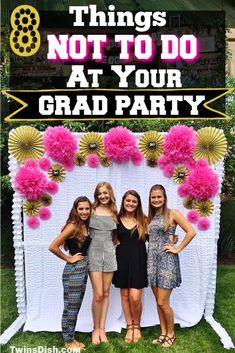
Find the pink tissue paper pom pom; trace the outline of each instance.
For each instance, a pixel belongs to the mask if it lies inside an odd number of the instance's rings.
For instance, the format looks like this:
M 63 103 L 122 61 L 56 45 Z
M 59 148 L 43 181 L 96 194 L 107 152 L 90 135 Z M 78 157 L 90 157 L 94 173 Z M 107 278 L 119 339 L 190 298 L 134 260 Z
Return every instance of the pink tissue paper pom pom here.
M 182 197 L 184 197 L 188 195 L 189 193 L 189 188 L 187 183 L 184 183 L 179 186 L 177 191 L 179 196 Z
M 199 219 L 198 224 L 198 229 L 204 231 L 209 229 L 210 227 L 210 222 L 209 218 L 205 217 L 203 217 Z
M 200 167 L 209 167 L 208 161 L 205 159 L 200 159 L 196 162 L 195 166 Z
M 69 129 L 62 126 L 56 127 L 48 127 L 44 134 L 44 147 L 49 157 L 50 157 L 56 161 L 62 163 L 62 164 L 71 163 L 73 159 L 75 153 L 77 149 L 77 142 L 76 138 Z
M 88 155 L 87 159 L 87 163 L 90 168 L 97 168 L 99 166 L 100 162 L 99 157 L 95 154 L 92 154 Z
M 141 165 L 144 159 L 144 157 L 142 153 L 140 151 L 136 150 L 136 151 L 131 158 L 132 161 L 134 165 L 138 166 Z
M 134 136 L 130 130 L 124 127 L 119 126 L 117 127 L 111 128 L 106 134 L 104 137 L 104 146 L 107 157 L 117 163 L 123 163 L 128 162 L 135 153 L 136 152 L 137 144 L 136 140 Z
M 25 161 L 24 166 L 27 168 L 37 168 L 37 162 L 36 161 L 32 159 L 29 159 Z
M 14 187 L 16 191 L 17 191 L 24 197 L 31 200 L 35 200 L 37 199 L 45 192 L 47 184 L 47 180 L 44 174 L 37 168 L 28 168 L 24 166 L 22 166 L 17 173 L 14 180 Z
M 169 162 L 168 158 L 164 155 L 162 155 L 158 158 L 157 162 L 157 164 L 162 170 Z
M 50 160 L 48 158 L 44 157 L 40 159 L 39 162 L 39 166 L 42 170 L 47 171 L 51 166 L 52 165 Z
M 39 211 L 39 217 L 43 220 L 48 220 L 51 216 L 51 212 L 49 208 L 45 207 L 41 207 Z
M 190 170 L 194 168 L 196 163 L 195 160 L 191 159 L 189 160 L 184 163 L 186 168 Z
M 199 218 L 199 213 L 195 210 L 190 210 L 187 215 L 187 218 L 189 222 L 193 223 L 197 223 L 197 222 Z
M 174 164 L 172 163 L 168 163 L 170 164 L 165 165 L 163 169 L 163 172 L 164 176 L 168 177 L 172 177 L 174 170 Z
M 26 222 L 29 227 L 33 229 L 37 228 L 39 226 L 40 222 L 39 218 L 35 216 L 32 216 L 28 218 Z
M 68 171 L 72 171 L 74 169 L 75 165 L 74 160 L 69 160 L 71 161 L 66 162 L 63 164 L 64 168 Z
M 59 188 L 57 183 L 52 181 L 49 181 L 47 184 L 46 188 L 47 192 L 49 192 L 51 194 L 55 194 L 57 193 Z
M 219 185 L 218 177 L 213 170 L 208 167 L 209 166 L 201 166 L 202 163 L 200 161 L 199 165 L 197 162 L 194 169 L 190 171 L 190 173 L 187 179 L 187 183 L 189 188 L 189 196 L 200 200 L 210 198 L 214 196 L 215 196 L 218 191 Z
M 164 139 L 163 148 L 164 146 L 164 155 L 171 160 L 175 164 L 184 162 L 192 158 L 192 155 L 195 149 L 197 141 L 196 137 L 196 133 L 192 127 L 188 127 L 184 125 L 178 125 L 171 127 Z

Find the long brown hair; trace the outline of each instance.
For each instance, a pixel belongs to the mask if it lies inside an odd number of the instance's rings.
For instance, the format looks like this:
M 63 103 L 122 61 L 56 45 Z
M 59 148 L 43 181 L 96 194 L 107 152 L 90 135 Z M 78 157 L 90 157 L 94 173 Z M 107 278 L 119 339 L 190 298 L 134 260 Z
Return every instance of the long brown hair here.
M 72 223 L 74 224 L 75 228 L 75 232 L 74 234 L 79 244 L 81 244 L 85 241 L 86 237 L 86 236 L 83 232 L 82 226 L 85 224 L 88 230 L 90 215 L 86 221 L 82 221 L 80 217 L 78 216 L 77 209 L 79 203 L 82 202 L 88 202 L 88 203 L 90 207 L 90 212 L 92 207 L 90 200 L 85 196 L 81 196 L 77 198 L 76 198 L 73 204 L 73 206 L 69 214 L 69 216 L 67 220 L 65 225 L 62 230 L 66 227 L 67 224 Z
M 97 184 L 97 185 L 94 192 L 94 202 L 92 206 L 94 210 L 99 206 L 100 206 L 100 202 L 98 198 L 99 190 L 100 188 L 105 186 L 107 189 L 110 195 L 110 199 L 109 204 L 111 214 L 116 223 L 117 219 L 117 214 L 116 199 L 111 185 L 110 184 L 110 183 L 104 181 Z
M 137 227 L 139 235 L 139 239 L 144 240 L 146 239 L 147 229 L 146 217 L 144 213 L 143 212 L 141 200 L 140 195 L 134 190 L 129 190 L 123 195 L 120 210 L 118 216 L 120 218 L 124 216 L 125 216 L 126 211 L 124 207 L 124 202 L 128 195 L 131 195 L 137 198 L 138 202 L 137 207 L 134 213 L 134 216 L 137 222 Z
M 169 214 L 169 210 L 167 206 L 167 197 L 165 188 L 161 185 L 160 184 L 156 184 L 152 186 L 149 193 L 149 200 L 148 219 L 148 224 L 150 223 L 156 214 L 156 208 L 151 205 L 151 193 L 154 191 L 158 190 L 162 191 L 164 198 L 163 210 L 162 214 L 164 219 L 164 228 L 166 231 L 169 227 L 170 223 Z

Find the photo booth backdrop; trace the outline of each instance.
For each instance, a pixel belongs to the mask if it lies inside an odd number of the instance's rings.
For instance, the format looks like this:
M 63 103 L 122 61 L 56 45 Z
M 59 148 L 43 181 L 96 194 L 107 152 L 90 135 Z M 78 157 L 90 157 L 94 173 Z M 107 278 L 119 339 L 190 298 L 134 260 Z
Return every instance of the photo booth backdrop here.
M 19 317 L 1 336 L 1 343 L 6 343 L 19 328 L 24 324 L 24 331 L 61 331 L 61 318 L 63 307 L 62 273 L 65 263 L 48 251 L 48 247 L 51 242 L 60 231 L 67 218 L 75 198 L 81 195 L 87 195 L 92 201 L 95 187 L 100 181 L 107 181 L 112 184 L 119 209 L 122 196 L 128 189 L 135 189 L 141 196 L 144 210 L 147 214 L 149 189 L 155 184 L 162 184 L 167 190 L 169 208 L 178 208 L 185 216 L 188 211 L 184 207 L 181 199 L 177 193 L 178 185 L 170 178 L 164 177 L 161 169 L 148 167 L 144 160 L 141 165 L 136 166 L 131 162 L 124 164 L 114 164 L 107 168 L 103 167 L 91 168 L 87 166 L 77 167 L 71 172 L 66 171 L 66 178 L 59 186 L 59 190 L 53 197 L 53 201 L 51 207 L 52 217 L 46 221 L 42 221 L 37 229 L 32 229 L 27 226 L 25 218 L 22 225 L 22 198 L 15 192 L 13 202 L 13 216 L 16 276 L 17 302 Z M 175 322 L 182 327 L 189 327 L 197 324 L 201 319 L 203 315 L 220 337 L 225 348 L 234 347 L 231 339 L 223 327 L 213 319 L 216 279 L 217 257 L 217 242 L 219 234 L 220 216 L 220 198 L 218 193 L 212 200 L 214 204 L 214 213 L 210 216 L 211 226 L 207 231 L 197 231 L 197 235 L 189 245 L 179 254 L 182 278 L 182 283 L 180 287 L 173 290 L 171 301 L 175 316 Z M 122 313 L 119 290 L 111 286 L 110 302 L 106 326 L 106 330 L 120 332 L 122 327 L 125 327 L 125 321 Z M 91 312 L 92 290 L 89 280 L 81 310 L 78 316 L 76 331 L 91 332 L 93 327 Z M 141 322 L 141 326 L 145 327 L 159 324 L 155 301 L 150 288 L 146 288 L 143 292 L 143 312 Z M 9 162 L 11 178 L 15 175 L 19 165 L 14 158 L 10 155 Z M 218 175 L 221 186 L 223 174 L 223 162 L 221 161 L 212 166 Z M 178 227 L 176 231 L 180 242 L 183 236 L 182 230 Z M 141 134 L 135 134 L 138 138 Z M 77 137 L 82 136 L 75 133 Z

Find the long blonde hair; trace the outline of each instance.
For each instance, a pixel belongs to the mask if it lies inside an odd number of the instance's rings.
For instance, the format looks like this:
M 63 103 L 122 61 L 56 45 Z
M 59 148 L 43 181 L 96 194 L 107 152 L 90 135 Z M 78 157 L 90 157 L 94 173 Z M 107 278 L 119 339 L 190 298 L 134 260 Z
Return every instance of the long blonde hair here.
M 109 193 L 110 197 L 109 205 L 111 214 L 115 222 L 117 222 L 117 213 L 116 200 L 111 184 L 107 182 L 103 181 L 103 182 L 98 183 L 95 189 L 94 194 L 94 202 L 92 205 L 92 206 L 95 211 L 97 207 L 100 206 L 100 202 L 98 198 L 99 190 L 102 187 L 106 187 Z
M 165 188 L 161 185 L 160 184 L 156 184 L 152 186 L 149 193 L 149 200 L 148 219 L 148 224 L 151 222 L 154 217 L 156 213 L 156 209 L 151 204 L 151 193 L 154 191 L 158 190 L 162 191 L 164 198 L 163 211 L 162 213 L 164 221 L 164 229 L 165 231 L 169 228 L 170 224 L 170 214 L 169 210 L 167 206 L 167 197 Z
M 144 240 L 146 239 L 147 229 L 147 222 L 145 214 L 143 212 L 141 200 L 140 195 L 134 190 L 129 190 L 123 195 L 120 210 L 118 215 L 120 219 L 122 217 L 125 215 L 126 211 L 124 207 L 124 202 L 128 195 L 131 195 L 137 198 L 138 202 L 138 204 L 134 214 L 134 216 L 137 222 L 137 228 L 139 235 L 139 239 Z

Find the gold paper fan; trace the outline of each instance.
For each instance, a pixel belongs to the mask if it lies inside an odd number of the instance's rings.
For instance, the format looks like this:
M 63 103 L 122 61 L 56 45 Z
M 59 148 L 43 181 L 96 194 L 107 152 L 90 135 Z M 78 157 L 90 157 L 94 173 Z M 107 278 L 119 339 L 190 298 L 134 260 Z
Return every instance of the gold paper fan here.
M 147 160 L 155 160 L 162 154 L 163 148 L 163 137 L 159 132 L 155 131 L 149 131 L 144 133 L 141 137 L 139 141 L 139 149 Z
M 184 182 L 186 178 L 189 174 L 189 172 L 187 168 L 183 166 L 178 166 L 174 169 L 173 176 L 173 180 L 178 184 L 180 184 Z
M 44 153 L 43 142 L 43 136 L 38 130 L 33 127 L 29 126 L 20 126 L 10 132 L 9 137 L 8 145 L 10 154 L 19 162 L 23 162 L 27 159 L 40 159 Z
M 194 205 L 194 209 L 196 209 L 200 215 L 201 217 L 205 217 L 210 215 L 212 214 L 214 210 L 214 206 L 212 201 L 208 199 L 204 200 L 200 200 L 196 201 Z
M 205 158 L 207 159 L 209 164 L 213 164 L 220 160 L 224 155 L 226 151 L 227 147 L 227 141 L 223 132 L 220 130 L 214 127 L 206 127 L 197 131 L 197 140 L 198 140 L 194 154 L 194 159 L 197 160 L 201 158 Z
M 66 173 L 66 172 L 63 166 L 59 164 L 54 164 L 49 168 L 48 173 L 48 175 L 51 180 L 57 182 L 61 182 L 65 179 Z
M 186 209 L 191 209 L 193 208 L 194 202 L 195 200 L 190 196 L 187 196 L 185 199 L 184 197 L 183 204 Z
M 41 205 L 41 202 L 37 200 L 26 200 L 23 204 L 23 211 L 26 215 L 30 217 L 30 216 L 34 216 L 38 215 L 39 210 Z
M 50 194 L 45 193 L 39 198 L 41 199 L 39 199 L 43 206 L 50 206 L 52 202 L 52 198 Z
M 100 160 L 101 165 L 104 167 L 110 167 L 108 166 L 112 165 L 112 160 L 111 160 L 107 157 L 102 157 Z
M 86 162 L 85 159 L 81 154 L 82 153 L 76 152 L 74 156 L 74 161 L 77 166 L 84 166 Z
M 85 134 L 84 135 L 80 140 L 79 143 L 79 151 L 82 157 L 86 157 L 90 154 L 94 153 L 98 155 L 100 157 L 104 157 L 104 150 L 103 139 L 101 135 L 99 133 L 95 132 L 89 132 Z

